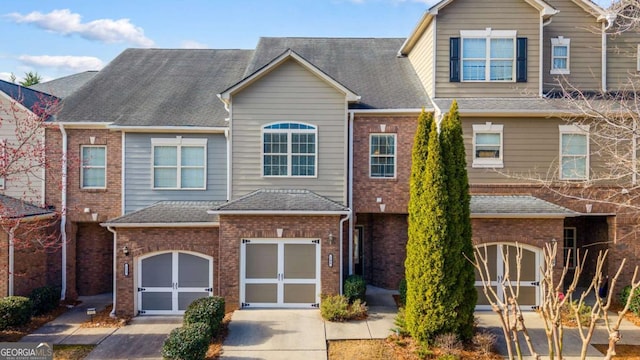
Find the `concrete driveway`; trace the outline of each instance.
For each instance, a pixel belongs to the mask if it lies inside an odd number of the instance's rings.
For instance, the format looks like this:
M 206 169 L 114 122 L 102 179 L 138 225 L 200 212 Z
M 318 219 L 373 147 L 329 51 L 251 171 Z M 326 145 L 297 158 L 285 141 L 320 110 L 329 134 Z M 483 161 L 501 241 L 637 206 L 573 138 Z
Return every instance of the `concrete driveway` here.
M 270 359 L 277 360 L 284 359 L 327 360 L 324 323 L 318 310 L 286 310 L 253 309 L 235 311 L 229 326 L 229 333 L 224 343 L 222 359 Z

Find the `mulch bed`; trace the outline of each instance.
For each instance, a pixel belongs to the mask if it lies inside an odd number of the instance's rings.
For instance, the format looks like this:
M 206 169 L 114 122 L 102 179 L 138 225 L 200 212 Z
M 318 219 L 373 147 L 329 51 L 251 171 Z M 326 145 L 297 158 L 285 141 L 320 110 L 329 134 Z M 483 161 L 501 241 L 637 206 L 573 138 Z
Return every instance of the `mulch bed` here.
M 29 334 L 40 327 L 69 310 L 68 306 L 62 305 L 45 314 L 37 316 L 33 316 L 30 322 L 22 326 L 10 327 L 4 330 L 0 331 L 0 342 L 17 342 L 23 337 Z

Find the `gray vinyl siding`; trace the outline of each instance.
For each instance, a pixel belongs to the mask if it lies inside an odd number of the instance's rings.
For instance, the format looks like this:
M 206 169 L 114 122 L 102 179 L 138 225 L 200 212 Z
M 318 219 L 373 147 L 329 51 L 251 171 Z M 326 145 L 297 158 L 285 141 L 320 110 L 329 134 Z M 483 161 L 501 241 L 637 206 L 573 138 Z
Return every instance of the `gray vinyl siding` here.
M 425 90 L 430 97 L 434 97 L 433 91 L 434 91 L 433 81 L 434 69 L 434 37 L 435 21 L 432 21 L 416 43 L 410 54 L 409 53 L 408 58 L 416 72 Z
M 346 199 L 345 186 L 346 182 L 345 163 L 346 145 L 347 107 L 345 95 L 291 59 L 232 97 L 232 111 L 233 117 L 231 126 L 232 142 L 232 198 L 237 198 L 260 188 L 281 189 L 307 189 L 344 204 Z M 261 130 L 263 125 L 280 121 L 289 122 L 301 122 L 317 126 L 317 177 L 297 178 L 262 177 L 261 160 Z
M 38 204 L 42 201 L 43 183 L 43 168 L 39 165 L 37 160 L 38 154 L 33 157 L 24 156 L 14 162 L 8 170 L 8 174 L 5 180 L 5 185 L 4 189 L 0 189 L 0 194 L 17 198 L 34 204 Z M 33 121 L 33 116 L 31 112 L 17 105 L 17 112 L 9 110 L 15 106 L 15 102 L 7 98 L 4 94 L 0 94 L 0 119 L 3 119 L 0 128 L 0 140 L 5 140 L 9 149 L 17 149 L 21 143 L 26 143 L 37 148 L 44 138 L 44 128 L 38 129 L 34 135 L 27 138 L 18 139 L 16 128 L 16 121 L 25 121 L 24 119 L 31 119 L 26 121 Z
M 170 200 L 197 200 L 222 201 L 226 200 L 226 184 L 227 180 L 226 173 L 226 141 L 223 134 L 138 133 L 125 133 L 125 162 L 124 166 L 125 174 L 124 186 L 125 190 L 125 213 L 129 213 L 159 201 Z M 152 184 L 152 151 L 151 138 L 174 138 L 179 135 L 185 138 L 207 138 L 207 167 L 206 190 L 154 190 Z
M 437 51 L 436 92 L 435 97 L 440 98 L 497 97 L 526 97 L 539 93 L 539 57 L 540 15 L 538 10 L 534 8 L 525 1 L 501 0 L 484 0 L 480 2 L 476 0 L 458 0 L 452 2 L 440 11 L 437 17 L 437 40 L 436 47 Z M 517 30 L 517 37 L 528 37 L 528 58 L 527 82 L 449 82 L 449 38 L 454 37 L 460 37 L 460 30 L 484 30 L 488 28 L 495 30 Z
M 470 184 L 520 184 L 532 183 L 532 178 L 538 178 L 548 180 L 558 177 L 559 144 L 560 140 L 559 125 L 568 125 L 568 121 L 558 118 L 508 118 L 484 117 L 470 118 L 464 117 L 463 122 L 463 133 L 467 156 L 467 166 Z M 504 167 L 500 169 L 473 168 L 473 124 L 483 124 L 487 122 L 503 125 L 503 159 Z M 603 167 L 603 161 L 593 155 L 590 158 L 590 175 Z M 591 155 L 597 153 L 592 139 L 590 150 Z
M 607 60 L 608 64 L 607 74 L 608 90 L 629 90 L 630 79 L 635 79 L 638 73 L 637 68 L 637 53 L 640 42 L 640 31 L 629 31 L 617 36 L 608 38 L 607 47 Z
M 582 90 L 600 90 L 602 74 L 602 48 L 601 25 L 597 23 L 596 18 L 577 5 L 571 0 L 554 0 L 548 2 L 561 12 L 553 16 L 553 21 L 548 25 L 544 27 L 543 60 L 543 68 L 544 90 L 557 89 L 558 80 L 560 75 L 550 75 L 551 63 L 551 38 L 562 36 L 571 40 L 570 47 L 570 74 L 561 76 L 570 84 Z

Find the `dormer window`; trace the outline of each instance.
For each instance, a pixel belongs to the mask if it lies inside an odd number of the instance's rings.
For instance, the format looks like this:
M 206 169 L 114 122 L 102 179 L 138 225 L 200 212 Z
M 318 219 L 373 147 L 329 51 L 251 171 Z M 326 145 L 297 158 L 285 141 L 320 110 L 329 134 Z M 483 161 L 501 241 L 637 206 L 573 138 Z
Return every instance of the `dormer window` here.
M 570 39 L 565 38 L 561 36 L 559 37 L 551 39 L 551 67 L 550 74 L 570 74 Z
M 484 31 L 461 31 L 462 49 L 461 59 L 462 75 L 462 81 L 514 81 L 515 75 L 516 41 L 516 31 L 500 31 L 487 29 Z

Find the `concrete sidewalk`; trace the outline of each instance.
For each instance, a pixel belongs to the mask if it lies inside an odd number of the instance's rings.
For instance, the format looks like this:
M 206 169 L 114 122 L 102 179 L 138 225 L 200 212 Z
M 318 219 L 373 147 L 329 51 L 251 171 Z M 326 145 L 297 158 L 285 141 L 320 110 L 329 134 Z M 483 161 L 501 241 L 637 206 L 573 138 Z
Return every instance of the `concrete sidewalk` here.
M 534 350 L 543 356 L 548 354 L 548 346 L 542 317 L 537 312 L 523 312 L 525 326 L 526 326 L 533 345 Z M 490 311 L 479 311 L 475 313 L 479 328 L 484 328 L 497 336 L 498 340 L 496 347 L 500 354 L 505 356 L 508 354 L 505 340 L 499 320 L 498 314 Z M 582 341 L 578 329 L 565 327 L 564 331 L 563 352 L 564 359 L 579 359 L 581 351 Z M 620 330 L 623 339 L 617 344 L 640 344 L 640 327 L 636 326 L 628 321 L 623 320 Z M 599 321 L 595 332 L 590 344 L 608 344 L 608 334 L 604 326 L 604 321 Z M 604 355 L 591 345 L 589 345 L 587 353 L 587 359 L 602 359 Z M 524 353 L 527 357 L 531 355 L 523 338 L 520 343 Z M 615 321 L 617 315 L 611 314 L 610 321 Z
M 53 344 L 73 344 L 78 345 L 99 344 L 116 330 L 116 328 L 82 328 L 81 324 L 91 319 L 90 315 L 86 315 L 87 308 L 94 308 L 99 312 L 112 303 L 112 294 L 107 293 L 94 296 L 82 296 L 78 298 L 81 303 L 23 338 L 19 342 L 47 342 Z

